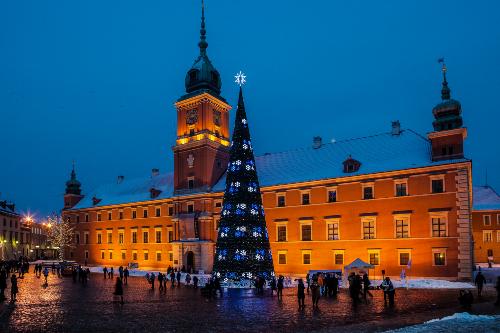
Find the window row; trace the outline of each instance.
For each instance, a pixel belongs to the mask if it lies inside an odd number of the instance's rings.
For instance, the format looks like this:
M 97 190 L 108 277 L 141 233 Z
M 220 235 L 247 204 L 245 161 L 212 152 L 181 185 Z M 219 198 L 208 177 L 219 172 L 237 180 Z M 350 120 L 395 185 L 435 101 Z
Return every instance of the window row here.
M 430 219 L 431 237 L 448 237 L 448 227 L 447 218 L 444 214 L 443 216 L 432 216 Z M 395 216 L 393 221 L 394 229 L 394 238 L 410 238 L 410 220 L 409 216 Z M 376 239 L 376 218 L 373 217 L 369 218 L 361 218 L 361 239 Z M 326 220 L 325 238 L 317 239 L 315 240 L 340 240 L 340 219 L 333 219 L 331 220 Z M 313 223 L 312 221 L 299 221 L 299 239 L 302 241 L 312 241 L 313 239 L 312 235 Z M 288 222 L 276 222 L 276 242 L 284 242 L 288 241 Z
M 118 251 L 108 250 L 100 250 L 100 259 L 105 260 L 111 260 L 120 258 L 122 260 L 126 260 L 139 261 L 139 254 L 138 250 L 132 250 L 130 258 L 127 258 L 127 250 L 119 250 L 120 257 L 114 257 L 114 253 Z M 147 261 L 150 260 L 150 254 L 149 250 L 142 250 L 141 253 L 141 260 Z M 159 262 L 163 261 L 162 251 L 155 251 L 154 254 L 155 255 L 154 259 Z M 173 252 L 169 250 L 168 254 L 167 261 L 174 262 L 173 256 Z M 85 251 L 85 259 L 89 259 L 89 251 Z
M 444 176 L 432 176 L 430 182 L 430 193 L 442 193 L 445 191 L 444 182 Z M 409 196 L 408 187 L 408 183 L 406 179 L 404 180 L 394 180 L 394 194 L 396 197 Z M 365 200 L 375 199 L 375 184 L 371 182 L 369 183 L 363 183 L 362 186 L 361 198 Z M 337 187 L 327 189 L 327 193 L 326 202 L 333 203 L 338 201 L 338 192 Z M 300 205 L 309 205 L 311 202 L 311 195 L 309 190 L 301 190 Z M 278 193 L 276 199 L 276 207 L 286 207 L 286 193 Z
M 106 221 L 110 221 L 113 220 L 113 216 L 112 211 L 105 211 L 101 212 L 96 212 L 96 221 L 104 221 L 106 216 Z M 75 215 L 73 216 L 69 215 L 65 217 L 69 222 L 73 222 L 80 223 L 80 215 Z M 141 215 L 142 218 L 146 218 L 150 217 L 149 208 L 145 207 L 146 208 L 142 208 Z M 162 217 L 161 211 L 161 207 L 155 207 L 154 212 L 154 217 Z M 131 212 L 130 218 L 134 219 L 138 218 L 138 209 L 133 208 Z M 117 219 L 120 220 L 124 219 L 124 212 L 121 208 L 118 212 Z M 91 222 L 91 218 L 89 212 L 84 215 L 84 222 Z M 168 216 L 172 216 L 174 213 L 174 207 L 169 205 L 168 210 Z
M 432 249 L 432 266 L 443 266 L 447 265 L 446 249 Z M 401 249 L 397 251 L 397 261 L 399 266 L 406 266 L 411 267 L 412 263 L 411 254 L 411 249 Z M 382 264 L 380 250 L 368 250 L 365 260 L 372 265 L 379 266 Z M 313 250 L 301 250 L 301 263 L 304 265 L 309 265 L 313 264 Z M 344 265 L 345 250 L 333 250 L 333 265 Z M 288 250 L 278 250 L 278 265 L 288 265 Z M 320 258 L 321 261 L 324 257 L 324 253 L 321 253 Z
M 18 221 L 16 220 L 9 219 L 9 227 L 12 228 L 14 224 L 14 228 L 18 229 Z M 6 227 L 7 225 L 7 218 L 4 217 L 3 220 L 3 226 Z
M 492 224 L 492 215 L 483 215 L 483 225 L 486 226 L 491 226 Z M 496 214 L 496 224 L 499 225 L 500 225 L 500 214 Z
M 150 239 L 150 231 L 148 230 L 139 231 L 135 229 L 132 229 L 129 236 L 130 242 L 134 244 L 139 243 L 162 243 L 163 230 L 155 230 L 152 234 L 153 239 Z M 98 231 L 96 233 L 96 244 L 103 244 L 104 242 L 108 244 L 113 244 L 115 239 L 112 230 L 106 232 Z M 117 244 L 125 244 L 125 230 L 118 230 Z M 90 244 L 90 232 L 83 232 L 83 244 Z M 167 228 L 167 242 L 173 242 L 173 232 L 172 228 Z M 75 232 L 74 237 L 74 244 L 80 244 L 80 234 Z
M 487 243 L 490 242 L 494 242 L 494 235 L 495 231 L 493 230 L 483 230 L 483 242 Z M 500 242 L 500 230 L 497 230 L 496 233 L 496 242 Z

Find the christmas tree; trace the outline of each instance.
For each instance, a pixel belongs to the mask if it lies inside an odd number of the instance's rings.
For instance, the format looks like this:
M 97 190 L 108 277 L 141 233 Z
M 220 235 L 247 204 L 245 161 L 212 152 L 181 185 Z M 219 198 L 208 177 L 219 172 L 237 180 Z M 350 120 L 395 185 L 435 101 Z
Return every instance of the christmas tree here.
M 259 276 L 269 281 L 274 275 L 272 256 L 266 225 L 259 184 L 244 104 L 242 90 L 240 85 L 239 97 L 226 177 L 226 185 L 224 195 L 214 262 L 214 275 L 220 278 L 226 283 L 253 279 Z

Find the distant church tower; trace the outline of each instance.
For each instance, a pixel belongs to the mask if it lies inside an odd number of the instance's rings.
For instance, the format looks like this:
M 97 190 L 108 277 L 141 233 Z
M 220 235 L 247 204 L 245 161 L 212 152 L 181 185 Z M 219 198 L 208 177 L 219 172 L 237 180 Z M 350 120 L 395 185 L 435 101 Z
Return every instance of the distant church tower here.
M 176 144 L 173 148 L 174 156 L 174 180 L 175 194 L 182 194 L 197 191 L 209 191 L 224 173 L 229 159 L 229 116 L 228 112 L 231 108 L 224 98 L 220 96 L 221 82 L 219 73 L 208 58 L 206 50 L 208 46 L 206 38 L 204 7 L 202 2 L 201 26 L 199 46 L 200 54 L 186 75 L 185 82 L 186 94 L 181 97 L 175 104 L 177 112 L 177 135 Z
M 464 141 L 467 135 L 467 130 L 463 125 L 463 121 L 461 115 L 462 111 L 460 102 L 451 98 L 446 75 L 447 69 L 443 59 L 438 60 L 442 65 L 443 79 L 441 93 L 442 102 L 435 106 L 433 110 L 433 114 L 435 119 L 433 123 L 434 131 L 428 134 L 428 137 L 431 142 L 432 148 L 432 160 L 437 161 L 444 160 L 459 159 L 464 157 Z
M 75 206 L 83 197 L 81 194 L 81 184 L 76 178 L 76 174 L 75 169 L 73 164 L 70 180 L 66 181 L 66 186 L 64 198 L 64 209 L 69 209 Z

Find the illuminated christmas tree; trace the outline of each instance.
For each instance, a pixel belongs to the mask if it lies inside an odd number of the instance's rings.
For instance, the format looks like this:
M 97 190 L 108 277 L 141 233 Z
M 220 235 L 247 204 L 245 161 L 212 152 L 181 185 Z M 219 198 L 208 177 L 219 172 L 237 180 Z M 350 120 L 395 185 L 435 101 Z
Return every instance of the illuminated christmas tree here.
M 260 277 L 269 280 L 274 274 L 272 257 L 266 225 L 259 184 L 244 104 L 241 86 L 245 77 L 240 73 L 240 77 L 236 79 L 240 86 L 238 105 L 230 150 L 230 156 L 226 176 L 226 185 L 224 195 L 214 262 L 214 275 L 221 278 L 223 282 L 229 283 L 237 281 L 248 280 Z

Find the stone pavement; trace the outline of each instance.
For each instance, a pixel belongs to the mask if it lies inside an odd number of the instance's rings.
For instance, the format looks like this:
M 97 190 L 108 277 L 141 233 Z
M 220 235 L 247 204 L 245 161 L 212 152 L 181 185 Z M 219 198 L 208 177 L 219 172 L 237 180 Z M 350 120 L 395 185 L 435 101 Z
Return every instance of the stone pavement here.
M 310 297 L 306 296 L 306 309 L 298 310 L 294 288 L 285 290 L 283 302 L 278 301 L 276 297 L 255 295 L 254 290 L 230 290 L 225 292 L 224 297 L 208 300 L 200 295 L 200 291 L 187 287 L 169 289 L 161 295 L 157 289 L 152 291 L 144 278 L 137 277 L 129 278 L 129 283 L 125 288 L 125 302 L 123 306 L 113 301 L 114 281 L 104 280 L 101 274 L 93 274 L 86 288 L 72 281 L 71 277 L 59 278 L 50 274 L 48 286 L 43 286 L 42 281 L 31 273 L 19 281 L 20 292 L 16 303 L 0 302 L 0 332 L 187 332 L 191 331 L 212 332 L 291 332 L 332 331 L 339 332 L 356 330 L 361 331 L 381 331 L 419 323 L 463 311 L 457 304 L 458 290 L 412 290 L 398 289 L 396 295 L 396 307 L 392 309 L 384 307 L 382 291 L 373 291 L 374 297 L 368 305 L 362 304 L 354 309 L 345 289 L 336 300 L 324 298 L 320 299 L 320 310 L 312 310 Z M 473 306 L 473 312 L 500 314 L 500 310 L 492 305 L 494 291 L 490 286 L 485 297 Z M 5 295 L 11 295 L 8 289 Z

